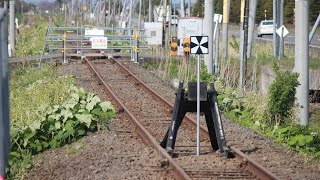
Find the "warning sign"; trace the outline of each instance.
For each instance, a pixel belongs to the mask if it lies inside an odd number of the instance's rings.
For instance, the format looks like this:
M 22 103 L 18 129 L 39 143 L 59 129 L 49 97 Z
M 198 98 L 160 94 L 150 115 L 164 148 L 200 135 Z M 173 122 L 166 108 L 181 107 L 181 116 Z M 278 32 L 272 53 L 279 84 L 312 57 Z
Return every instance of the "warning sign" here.
M 107 49 L 107 44 L 108 40 L 107 42 L 107 37 L 94 37 L 90 38 L 90 39 L 92 43 L 92 49 Z
M 104 34 L 104 30 L 102 29 L 85 29 L 85 37 L 93 37 L 102 36 L 103 38 Z

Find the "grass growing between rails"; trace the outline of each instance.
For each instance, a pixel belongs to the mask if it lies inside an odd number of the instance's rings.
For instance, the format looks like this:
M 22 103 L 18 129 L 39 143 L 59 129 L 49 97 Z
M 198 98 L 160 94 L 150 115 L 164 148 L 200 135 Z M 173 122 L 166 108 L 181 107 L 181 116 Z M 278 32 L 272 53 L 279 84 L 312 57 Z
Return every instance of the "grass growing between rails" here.
M 70 76 L 59 77 L 53 67 L 44 65 L 40 71 L 32 67 L 27 67 L 23 66 L 13 69 L 10 74 L 10 106 L 11 126 L 10 133 L 11 147 L 9 166 L 7 173 L 7 179 L 23 179 L 24 172 L 32 167 L 32 156 L 51 148 L 56 148 L 75 141 L 84 136 L 89 132 L 95 131 L 103 128 L 107 128 L 109 119 L 115 116 L 115 110 L 110 102 L 103 102 L 94 94 L 85 92 L 82 88 L 74 87 L 75 79 Z

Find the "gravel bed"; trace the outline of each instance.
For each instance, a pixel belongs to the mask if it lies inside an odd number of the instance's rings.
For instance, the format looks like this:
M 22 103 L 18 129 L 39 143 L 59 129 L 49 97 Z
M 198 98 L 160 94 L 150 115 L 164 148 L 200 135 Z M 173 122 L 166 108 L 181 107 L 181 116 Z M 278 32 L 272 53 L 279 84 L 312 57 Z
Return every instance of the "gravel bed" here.
M 174 179 L 171 173 L 171 169 L 168 169 L 161 164 L 164 160 L 157 150 L 149 145 L 144 144 L 136 133 L 132 132 L 133 128 L 127 118 L 121 112 L 115 119 L 110 120 L 110 130 L 103 130 L 98 132 L 92 133 L 76 142 L 61 148 L 47 151 L 38 155 L 34 161 L 34 167 L 26 174 L 25 178 L 34 180 L 41 179 L 109 179 Z M 60 74 L 70 74 L 76 76 L 78 86 L 82 87 L 86 90 L 97 94 L 102 100 L 110 100 L 105 95 L 104 90 L 99 85 L 86 66 L 80 63 L 78 64 L 70 64 L 60 68 Z
M 169 126 L 168 119 L 170 119 L 170 109 L 160 103 L 143 89 L 133 83 L 126 80 L 127 75 L 124 73 L 118 73 L 122 71 L 113 63 L 103 60 L 93 61 L 93 64 L 102 77 L 111 88 L 116 95 L 137 118 L 152 135 L 160 142 L 162 139 Z M 203 136 L 201 139 L 201 144 L 203 148 L 201 154 L 201 158 L 199 158 L 195 155 L 196 133 L 195 129 L 183 124 L 179 130 L 177 141 L 177 145 L 179 148 L 177 152 L 178 158 L 176 159 L 183 168 L 192 169 L 195 174 L 199 175 L 201 171 L 206 170 L 223 169 L 224 171 L 233 169 L 233 171 L 242 172 L 246 175 L 250 176 L 249 172 L 245 172 L 244 168 L 240 165 L 242 162 L 231 159 L 226 159 L 212 151 L 209 140 Z M 153 81 L 156 85 L 158 82 Z
M 320 179 L 320 164 L 317 162 L 310 162 L 307 157 L 301 155 L 281 145 L 277 144 L 270 140 L 263 137 L 250 129 L 243 127 L 223 117 L 223 123 L 227 140 L 227 144 L 236 147 L 241 150 L 256 161 L 280 177 L 280 179 Z M 124 64 L 136 75 L 143 80 L 153 89 L 166 98 L 170 102 L 174 103 L 175 94 L 175 89 L 170 85 L 169 81 L 164 81 L 158 78 L 156 73 L 145 69 L 128 61 L 123 61 Z

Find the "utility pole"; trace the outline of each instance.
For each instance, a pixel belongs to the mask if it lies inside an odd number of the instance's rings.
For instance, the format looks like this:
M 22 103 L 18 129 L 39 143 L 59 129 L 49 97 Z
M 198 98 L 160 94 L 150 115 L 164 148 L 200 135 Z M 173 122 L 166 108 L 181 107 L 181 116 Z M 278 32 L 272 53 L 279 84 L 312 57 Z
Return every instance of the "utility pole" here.
M 239 83 L 239 87 L 242 91 L 243 90 L 244 78 L 244 46 L 244 22 L 245 4 L 245 0 L 241 0 L 241 6 L 240 25 L 240 44 L 239 48 L 240 62 L 240 72 Z
M 104 22 L 105 28 L 107 25 L 107 16 L 106 12 L 107 8 L 107 0 L 105 0 L 104 7 Z M 109 1 L 110 1 L 111 0 L 109 0 Z M 108 14 L 109 16 L 109 13 Z
M 67 5 L 65 2 L 63 5 L 64 9 L 63 7 L 64 11 L 65 25 L 66 28 L 67 26 L 67 20 L 68 22 L 67 17 Z
M 185 17 L 185 1 L 184 0 L 180 0 L 180 13 L 181 17 Z
M 8 81 L 9 77 L 8 66 L 8 24 L 7 3 L 5 3 L 4 9 L 0 8 L 0 65 L 0 103 L 0 179 L 4 179 L 6 172 L 6 168 L 8 164 L 9 155 L 10 151 L 10 127 L 9 94 L 9 85 Z
M 279 18 L 279 28 L 283 25 L 284 15 L 284 0 L 279 0 L 280 2 L 280 7 L 279 5 L 280 10 L 278 11 L 280 11 Z M 279 56 L 277 57 L 281 57 L 284 56 L 284 44 L 283 29 L 282 31 L 282 36 L 278 39 L 280 39 L 279 45 L 280 43 Z
M 222 55 L 225 60 L 228 56 L 228 28 L 229 18 L 230 4 L 230 0 L 224 0 L 223 9 L 223 20 L 222 41 Z
M 142 0 L 139 0 L 139 10 L 138 23 L 138 34 L 140 38 L 140 34 L 141 22 L 141 14 L 142 4 Z
M 23 6 L 24 2 L 23 0 L 20 1 L 21 5 L 21 15 L 23 15 L 24 11 L 23 13 L 24 4 Z M 21 23 L 20 22 L 20 24 L 21 24 Z
M 190 18 L 191 14 L 191 0 L 188 0 L 188 15 Z
M 276 29 L 279 29 L 281 25 L 280 24 L 280 18 L 281 10 L 280 8 L 281 4 L 281 0 L 277 0 L 276 7 Z M 279 57 L 280 55 L 280 35 L 279 37 L 276 33 L 276 57 Z
M 109 21 L 109 25 L 111 21 L 111 10 L 112 12 L 111 7 L 111 0 L 109 0 L 109 2 L 108 6 L 109 6 L 108 10 L 108 14 L 109 18 L 108 17 Z M 113 3 L 114 3 L 114 2 L 113 1 Z
M 242 83 L 243 87 L 242 89 L 244 90 L 245 89 L 245 85 L 247 72 L 247 55 L 248 39 L 248 24 L 249 16 L 248 18 L 249 14 L 249 4 L 250 6 L 249 0 L 246 0 L 245 3 L 245 8 L 244 25 L 244 44 L 243 49 L 244 47 L 243 54 L 243 62 L 244 66 L 243 71 L 244 71 L 243 75 L 243 79 Z
M 165 48 L 163 49 L 167 50 L 168 42 L 168 34 L 166 29 L 166 25 L 167 11 L 167 0 L 164 0 L 163 3 L 163 9 L 162 13 L 163 11 L 162 18 L 163 22 L 164 42 L 165 40 L 164 46 Z
M 151 22 L 152 22 L 152 0 L 147 1 L 149 2 L 148 13 L 148 21 Z
M 131 30 L 132 16 L 132 10 L 133 4 L 133 0 L 130 0 L 129 16 L 129 21 L 128 25 L 129 23 L 128 27 L 130 32 L 129 33 L 130 37 L 132 35 L 131 32 L 132 34 Z
M 169 2 L 169 11 L 168 26 L 169 31 L 168 35 L 170 42 L 171 40 L 171 20 L 172 16 L 171 18 L 172 14 L 172 9 L 171 11 L 172 7 L 171 9 L 172 0 L 168 0 Z
M 9 41 L 12 53 L 13 55 L 15 52 L 15 36 L 16 38 L 15 31 L 15 2 L 16 1 L 12 0 L 9 3 L 9 9 L 10 19 L 9 36 Z
M 249 28 L 248 35 L 249 33 L 248 38 L 247 55 L 248 58 L 250 58 L 252 53 L 252 49 L 254 40 L 254 32 L 255 26 L 256 12 L 257 4 L 257 0 L 251 0 L 250 4 L 249 13 L 249 25 L 248 30 Z
M 309 0 L 295 0 L 295 11 L 296 15 L 295 28 L 295 66 L 294 71 L 299 73 L 298 80 L 300 84 L 297 88 L 297 94 L 296 92 L 297 101 L 299 108 L 299 116 L 301 125 L 309 125 L 309 38 L 308 36 L 309 32 L 308 28 L 309 16 Z
M 276 39 L 277 34 L 276 33 L 277 27 L 276 22 L 277 24 L 277 10 L 276 1 L 278 0 L 273 0 L 273 50 L 274 50 L 273 52 L 275 57 L 277 57 L 277 44 L 276 40 L 277 38 Z
M 204 19 L 204 24 L 207 25 L 203 27 L 204 29 L 203 28 L 204 35 L 207 35 L 209 40 L 208 41 L 209 51 L 208 51 L 209 53 L 204 55 L 204 60 L 206 67 L 207 65 L 208 73 L 212 74 L 213 72 L 213 49 L 209 49 L 213 47 L 213 26 L 214 8 L 214 0 L 205 0 L 205 4 Z

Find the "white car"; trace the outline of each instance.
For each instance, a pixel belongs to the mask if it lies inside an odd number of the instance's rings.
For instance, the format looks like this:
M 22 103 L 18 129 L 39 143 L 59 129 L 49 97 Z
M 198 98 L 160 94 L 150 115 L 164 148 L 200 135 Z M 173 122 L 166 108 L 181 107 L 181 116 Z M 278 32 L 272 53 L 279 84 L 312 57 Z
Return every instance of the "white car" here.
M 262 37 L 264 35 L 272 35 L 273 33 L 273 20 L 265 20 L 261 21 L 261 22 L 257 30 L 258 37 Z

